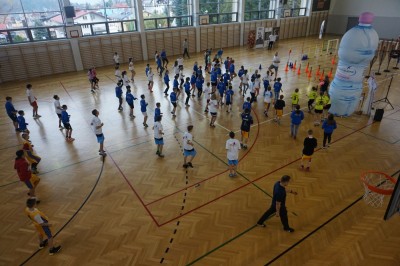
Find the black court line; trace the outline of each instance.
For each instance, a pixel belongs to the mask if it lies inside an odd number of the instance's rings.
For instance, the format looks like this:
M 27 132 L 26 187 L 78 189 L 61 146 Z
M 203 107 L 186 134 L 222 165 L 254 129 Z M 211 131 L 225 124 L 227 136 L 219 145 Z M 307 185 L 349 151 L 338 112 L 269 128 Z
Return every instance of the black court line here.
M 59 230 L 54 234 L 53 238 L 54 238 L 61 233 L 64 228 L 75 218 L 80 211 L 85 205 L 93 193 L 97 186 L 99 182 L 104 169 L 104 165 L 105 157 L 103 157 L 102 160 L 102 165 L 98 176 L 95 183 L 92 188 L 91 190 L 81 205 L 75 212 Z M 41 249 L 37 249 L 33 254 L 20 264 L 20 265 L 24 265 L 28 262 L 36 255 L 41 251 Z
M 358 133 L 363 134 L 367 136 L 375 139 L 378 140 L 382 141 L 389 144 L 394 144 L 399 141 L 391 142 L 389 141 L 378 137 L 368 133 L 366 133 L 362 131 L 358 131 Z M 353 128 L 337 122 L 336 123 L 341 126 L 355 131 L 356 129 Z
M 277 260 L 287 253 L 300 244 L 308 238 L 324 227 L 338 217 L 357 203 L 361 200 L 362 200 L 364 195 L 363 195 L 359 197 L 353 202 L 328 220 L 306 235 L 284 251 L 265 264 L 266 265 L 270 265 Z M 391 176 L 395 176 L 396 174 L 400 172 L 400 170 L 397 170 L 396 172 L 391 175 Z M 387 181 L 382 181 L 385 182 Z

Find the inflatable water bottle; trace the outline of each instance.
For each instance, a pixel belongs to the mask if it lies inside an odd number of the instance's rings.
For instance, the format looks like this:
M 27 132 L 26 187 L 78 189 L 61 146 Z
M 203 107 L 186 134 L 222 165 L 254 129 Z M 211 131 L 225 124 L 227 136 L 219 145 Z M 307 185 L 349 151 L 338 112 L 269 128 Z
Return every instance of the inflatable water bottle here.
M 361 96 L 363 84 L 362 84 L 364 76 L 363 73 L 370 61 L 373 57 L 377 48 L 379 41 L 378 35 L 371 25 L 374 15 L 369 12 L 363 12 L 359 18 L 359 24 L 345 33 L 340 43 L 338 53 L 339 59 L 335 76 L 331 84 L 329 92 L 331 99 L 331 107 L 329 112 L 335 115 L 342 116 L 348 116 L 352 114 L 358 105 L 360 96 Z

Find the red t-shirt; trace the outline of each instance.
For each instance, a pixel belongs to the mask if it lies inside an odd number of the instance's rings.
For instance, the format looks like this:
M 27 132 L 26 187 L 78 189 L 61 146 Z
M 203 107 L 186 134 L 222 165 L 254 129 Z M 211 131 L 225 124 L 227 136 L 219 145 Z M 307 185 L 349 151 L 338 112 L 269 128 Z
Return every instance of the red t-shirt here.
M 29 169 L 29 165 L 27 161 L 23 158 L 18 158 L 20 159 L 16 159 L 15 162 L 14 169 L 16 169 L 19 177 L 21 181 L 26 181 L 30 179 L 31 177 L 31 172 Z

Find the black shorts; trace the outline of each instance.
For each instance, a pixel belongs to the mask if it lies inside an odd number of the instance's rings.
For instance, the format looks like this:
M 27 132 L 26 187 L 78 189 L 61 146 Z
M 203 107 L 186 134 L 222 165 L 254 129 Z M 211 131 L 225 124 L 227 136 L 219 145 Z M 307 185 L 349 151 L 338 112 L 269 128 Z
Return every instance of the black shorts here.
M 56 113 L 59 119 L 61 119 L 61 114 Z
M 211 82 L 212 87 L 213 86 L 217 86 L 217 82 Z
M 231 105 L 233 103 L 230 101 L 226 101 L 226 105 Z
M 8 115 L 10 119 L 14 122 L 17 122 L 17 116 L 15 115 Z
M 323 114 L 323 110 L 319 110 L 315 109 L 315 113 L 321 114 L 322 112 Z
M 177 106 L 176 102 L 172 102 L 172 104 L 174 107 L 178 107 Z
M 129 104 L 128 102 L 128 106 L 129 105 L 131 109 L 134 109 L 134 105 L 133 104 Z
M 213 117 L 217 117 L 217 113 L 215 112 L 210 112 L 211 116 Z
M 70 130 L 72 130 L 72 128 L 70 124 L 71 123 L 63 123 L 65 129 Z
M 331 104 L 326 104 L 328 105 L 325 105 L 323 109 L 325 110 L 329 110 L 331 106 Z

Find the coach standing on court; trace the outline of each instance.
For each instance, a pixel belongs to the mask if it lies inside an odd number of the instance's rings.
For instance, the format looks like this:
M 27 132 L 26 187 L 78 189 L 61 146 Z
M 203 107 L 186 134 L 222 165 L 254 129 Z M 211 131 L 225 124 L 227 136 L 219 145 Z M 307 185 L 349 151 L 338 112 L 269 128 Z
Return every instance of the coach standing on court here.
M 290 232 L 294 232 L 294 229 L 289 227 L 288 220 L 286 205 L 285 206 L 286 200 L 286 191 L 285 187 L 289 184 L 290 176 L 286 175 L 282 176 L 280 181 L 276 182 L 273 189 L 273 195 L 272 202 L 270 207 L 262 216 L 257 222 L 257 226 L 266 227 L 264 223 L 271 215 L 275 213 L 276 217 L 280 217 L 282 223 L 285 231 Z M 297 192 L 291 190 L 288 192 L 297 195 Z
M 190 57 L 188 53 L 188 42 L 186 38 L 183 43 L 183 47 L 184 51 L 183 52 L 183 57 L 184 59 L 186 54 L 189 59 Z

